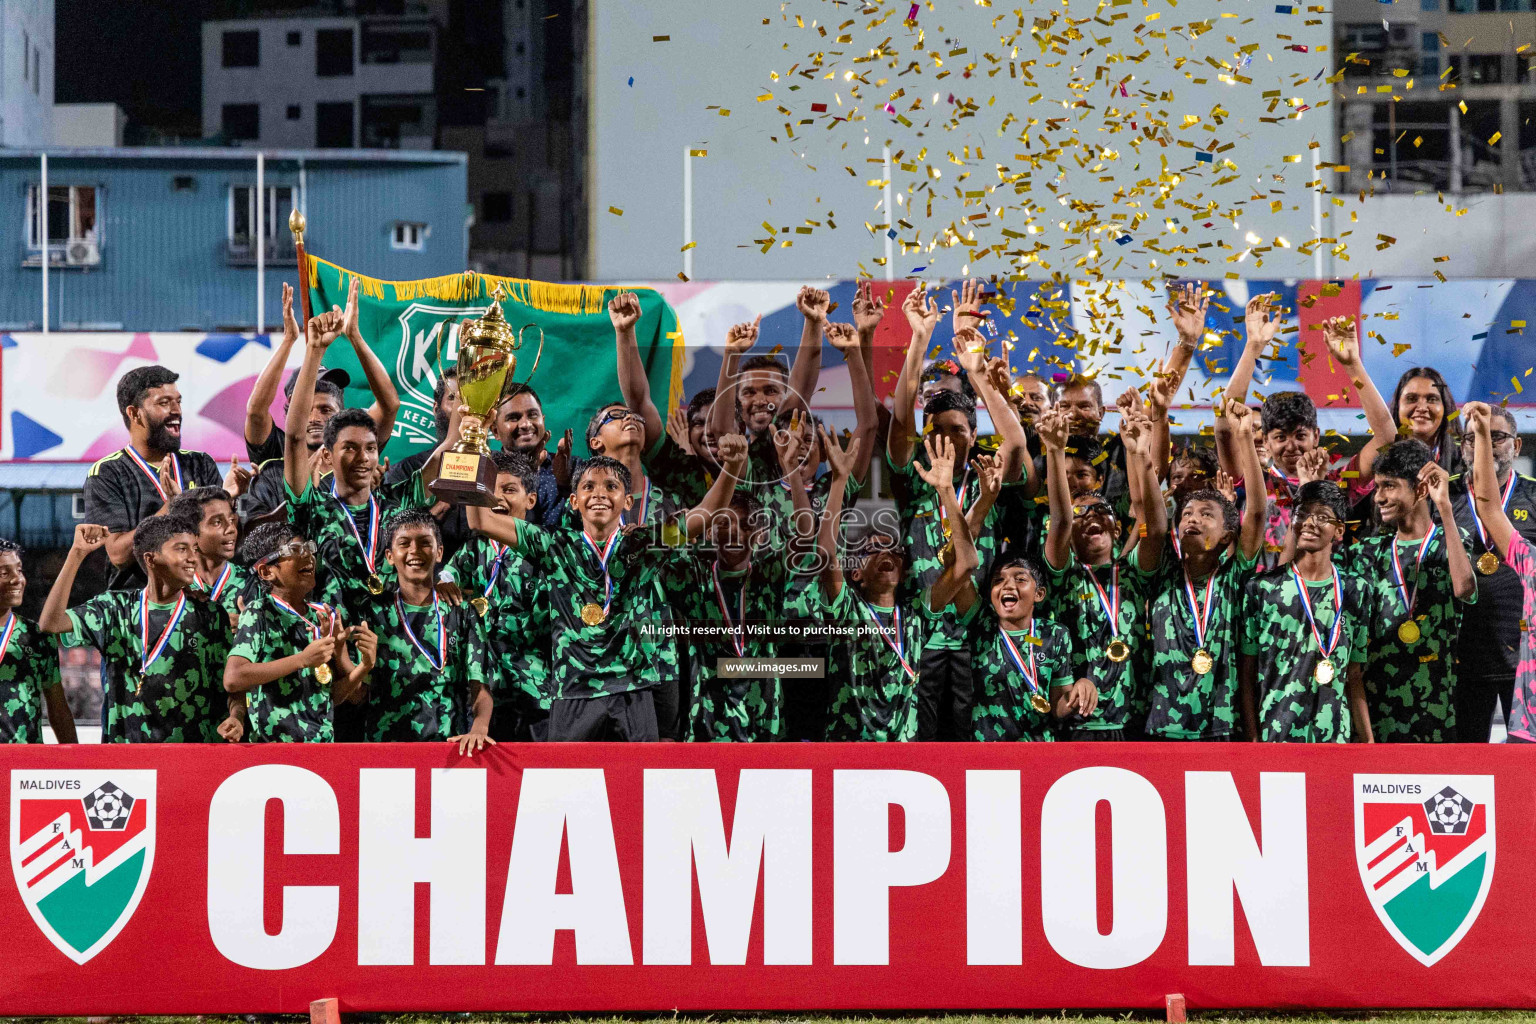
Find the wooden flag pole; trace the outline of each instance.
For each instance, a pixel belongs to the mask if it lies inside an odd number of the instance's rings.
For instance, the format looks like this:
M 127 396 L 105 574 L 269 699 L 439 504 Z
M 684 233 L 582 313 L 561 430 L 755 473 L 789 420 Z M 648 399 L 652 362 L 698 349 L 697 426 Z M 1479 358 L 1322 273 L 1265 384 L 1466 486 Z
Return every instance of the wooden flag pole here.
M 299 277 L 298 286 L 300 301 L 300 313 L 298 322 L 301 333 L 304 329 L 311 314 L 311 300 L 307 282 L 307 262 L 303 235 L 307 225 L 305 215 L 296 207 L 290 213 L 289 226 L 295 245 Z

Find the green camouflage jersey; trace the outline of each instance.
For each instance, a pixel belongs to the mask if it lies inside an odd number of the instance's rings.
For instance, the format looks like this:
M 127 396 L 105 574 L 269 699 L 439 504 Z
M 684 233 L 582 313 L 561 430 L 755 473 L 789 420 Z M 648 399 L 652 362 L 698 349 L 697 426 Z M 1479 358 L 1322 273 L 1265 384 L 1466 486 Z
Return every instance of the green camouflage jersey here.
M 688 454 L 664 431 L 642 458 L 643 467 L 649 476 L 661 490 L 676 497 L 686 507 L 695 507 L 700 503 L 714 479 L 714 469 L 703 460 Z
M 477 612 L 466 602 L 456 607 L 435 598 L 426 606 L 405 605 L 394 587 L 376 598 L 361 617 L 378 637 L 377 661 L 370 673 L 368 694 L 364 711 L 364 734 L 369 742 L 444 740 L 469 729 L 473 697 L 494 667 L 489 663 Z
M 976 741 L 1052 741 L 1058 724 L 1050 710 L 1040 712 L 1034 708 L 1026 672 L 1034 672 L 1034 685 L 1048 702 L 1053 688 L 1069 686 L 1074 682 L 1072 641 L 1065 627 L 1049 619 L 1036 617 L 1029 629 L 1003 633 L 991 606 L 982 607 L 979 599 L 967 621 L 972 655 L 971 670 L 975 697 L 971 715 Z
M 1314 633 L 1290 565 L 1255 574 L 1245 583 L 1242 622 L 1241 654 L 1257 658 L 1258 739 L 1275 742 L 1349 742 L 1353 729 L 1345 688 L 1349 666 L 1366 663 L 1369 627 L 1376 595 L 1366 583 L 1350 572 L 1338 572 L 1339 596 L 1335 595 L 1333 578 L 1305 582 L 1318 637 Z M 1332 680 L 1323 684 L 1314 673 L 1323 656 L 1316 637 L 1328 646 L 1338 615 L 1340 599 L 1345 613 L 1335 648 L 1329 658 L 1333 668 Z
M 1172 739 L 1212 739 L 1229 737 L 1237 731 L 1237 660 L 1240 638 L 1239 627 L 1244 583 L 1257 562 L 1236 551 L 1222 555 L 1212 576 L 1190 581 L 1199 605 L 1209 615 L 1202 644 L 1214 660 L 1211 672 L 1196 674 L 1190 662 L 1202 643 L 1197 634 L 1182 564 L 1169 545 L 1158 567 L 1149 573 L 1137 568 L 1148 603 L 1152 660 L 1148 685 L 1150 703 L 1145 729 L 1149 735 Z
M 894 607 L 868 605 L 852 583 L 846 580 L 836 598 L 828 598 L 822 585 L 814 584 L 800 588 L 801 612 L 807 619 L 850 627 L 878 626 L 882 633 L 866 632 L 836 646 L 847 675 L 833 696 L 826 739 L 830 741 L 901 741 L 914 739 L 917 731 L 916 674 L 924 649 L 932 638 L 936 616 L 927 610 L 926 601 L 900 602 Z
M 348 622 L 365 621 L 357 612 L 373 603 L 374 596 L 367 587 L 370 575 L 376 575 L 386 588 L 394 584 L 394 570 L 385 557 L 383 541 L 385 525 L 392 514 L 400 508 L 430 507 L 431 500 L 417 475 L 410 478 L 395 492 L 374 491 L 371 502 L 360 506 L 348 506 L 334 493 L 329 477 L 320 487 L 309 483 L 297 497 L 285 484 L 289 519 L 295 530 L 318 546 L 314 600 L 339 608 Z
M 1454 598 L 1444 533 L 1437 531 L 1416 571 L 1413 564 L 1421 541 L 1398 542 L 1394 530 L 1364 539 L 1351 548 L 1350 566 L 1354 573 L 1375 587 L 1376 596 L 1369 631 L 1369 655 L 1363 678 L 1374 736 L 1378 742 L 1452 742 L 1455 738 L 1455 709 L 1453 697 L 1457 681 L 1456 649 L 1463 608 L 1477 599 L 1475 592 L 1467 603 Z M 1395 582 L 1392 551 L 1395 545 L 1410 593 L 1417 586 L 1412 613 L 1421 635 L 1414 644 L 1401 641 L 1398 631 L 1409 612 Z
M 307 668 L 263 684 L 247 693 L 248 737 L 252 742 L 330 742 L 334 739 L 331 687 L 318 682 L 315 669 Z M 322 610 L 307 605 L 284 607 L 274 595 L 263 593 L 241 611 L 230 655 L 243 657 L 254 664 L 274 662 L 300 653 L 317 637 L 312 628 Z
M 1136 652 L 1145 642 L 1143 579 L 1124 555 L 1105 565 L 1089 568 L 1080 563 L 1070 549 L 1066 568 L 1058 570 L 1044 562 L 1048 580 L 1048 604 L 1052 617 L 1067 631 L 1072 643 L 1071 673 L 1075 679 L 1088 678 L 1098 689 L 1098 709 L 1087 719 L 1075 715 L 1063 722 L 1066 728 L 1092 730 L 1122 729 L 1128 724 L 1141 697 Z M 1117 662 L 1109 658 L 1110 643 L 1118 638 L 1127 646 L 1129 656 Z M 1117 621 L 1113 623 L 1105 607 L 1115 605 L 1118 591 Z
M 686 560 L 686 572 L 677 574 L 691 583 L 686 592 L 686 603 L 679 606 L 681 617 L 696 623 L 735 627 L 739 636 L 717 640 L 695 639 L 690 644 L 692 699 L 689 711 L 689 734 L 695 741 L 771 741 L 783 737 L 782 690 L 779 678 L 724 678 L 715 670 L 719 658 L 773 658 L 780 655 L 780 645 L 772 640 L 751 636 L 745 625 L 775 627 L 782 623 L 785 592 L 785 563 L 780 557 L 760 552 L 747 566 L 733 571 L 718 565 L 712 554 L 699 553 Z
M 251 585 L 257 578 L 252 570 L 228 561 L 221 572 L 211 580 L 203 580 L 200 576 L 196 576 L 189 590 L 206 595 L 209 600 L 223 609 L 233 623 L 240 615 L 239 598 L 246 594 L 248 602 L 259 590 L 252 591 Z
M 523 717 L 549 711 L 552 697 L 548 682 L 552 622 L 545 579 L 532 568 L 528 555 L 517 547 L 506 546 L 482 536 L 475 536 L 456 553 L 446 570 L 463 591 L 466 602 L 482 599 L 486 602 L 481 624 L 492 670 L 487 673 L 497 711 L 509 710 Z
M 661 529 L 640 529 L 618 534 L 608 557 L 606 577 L 581 530 L 546 529 L 521 521 L 518 527 L 518 547 L 527 554 L 530 572 L 541 575 L 547 586 L 553 638 L 550 675 L 551 695 L 556 699 L 588 698 L 656 688 L 665 670 L 654 655 L 660 640 L 642 640 L 639 626 L 654 622 L 659 577 L 678 568 L 681 549 L 664 544 Z M 607 613 L 601 621 L 590 626 L 582 620 L 582 607 L 592 604 L 601 608 L 607 603 Z
M 141 591 L 108 591 L 68 611 L 72 630 L 59 636 L 65 647 L 92 647 L 102 655 L 105 671 L 105 742 L 222 742 L 216 729 L 228 716 L 228 700 L 223 685 L 223 671 L 232 643 L 232 627 L 223 609 L 189 594 L 177 623 L 152 663 L 144 668 L 145 647 L 141 635 Z M 174 603 L 162 605 L 148 604 L 149 651 L 155 651 L 178 605 Z
M 0 742 L 19 743 L 43 743 L 42 720 L 42 700 L 44 691 L 60 683 L 58 644 L 53 635 L 42 632 L 35 623 L 12 613 L 0 618 Z

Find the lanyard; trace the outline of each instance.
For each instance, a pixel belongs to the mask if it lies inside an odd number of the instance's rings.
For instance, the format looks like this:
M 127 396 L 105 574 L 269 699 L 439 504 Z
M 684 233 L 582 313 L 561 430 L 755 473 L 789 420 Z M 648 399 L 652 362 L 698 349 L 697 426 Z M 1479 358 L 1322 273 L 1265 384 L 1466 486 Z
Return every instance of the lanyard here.
M 330 494 L 343 509 L 343 517 L 361 550 L 366 567 L 371 575 L 375 570 L 380 513 L 376 497 L 370 491 L 369 502 L 369 524 L 368 539 L 366 546 L 351 513 L 350 507 L 340 498 L 333 478 Z
M 158 479 L 159 475 L 137 452 L 131 445 L 123 449 L 140 469 L 149 479 L 156 492 L 164 503 L 167 499 L 167 494 Z M 183 487 L 183 478 L 178 456 L 174 452 L 169 455 L 171 460 L 173 477 L 179 489 Z
M 404 630 L 414 646 L 424 655 L 435 670 L 442 671 L 446 658 L 446 634 L 445 623 L 438 597 L 434 591 L 433 596 L 432 608 L 437 620 L 437 656 L 435 660 L 430 649 L 423 645 L 412 629 L 402 599 L 398 593 L 396 599 L 398 613 Z
M 608 613 L 612 600 L 612 580 L 607 568 L 609 560 L 619 540 L 623 536 L 622 531 L 617 530 L 610 536 L 603 549 L 599 550 L 596 544 L 583 530 L 581 535 L 588 548 L 598 559 L 600 570 L 603 574 L 604 592 L 604 602 L 602 610 L 605 617 Z
M 1026 644 L 1030 648 L 1026 656 L 1021 654 L 1016 644 L 1000 624 L 998 629 L 1006 651 L 1010 659 L 1024 677 L 1030 694 L 1034 695 L 1040 692 L 1038 681 L 1038 668 L 1035 664 L 1033 644 Z
M 1476 494 L 1468 493 L 1469 502 L 1468 506 L 1479 538 L 1485 550 L 1492 550 L 1493 546 L 1487 536 L 1477 510 Z M 1517 476 L 1512 470 L 1509 480 L 1505 488 L 1501 502 L 1501 509 L 1507 514 L 1508 506 L 1511 499 Z
M 1196 635 L 1196 647 L 1202 649 L 1206 647 L 1205 638 L 1213 603 L 1212 598 L 1217 572 L 1212 571 L 1205 588 L 1205 599 L 1202 607 L 1186 568 L 1183 573 L 1186 596 L 1190 609 Z
M 961 481 L 956 491 L 957 500 L 963 516 L 969 512 L 964 503 L 968 482 L 970 467 L 968 462 L 964 469 Z M 938 509 L 943 532 L 946 537 L 951 536 L 952 528 L 947 520 L 947 514 L 941 500 Z
M 141 664 L 141 674 L 148 672 L 151 667 L 163 652 L 175 630 L 185 610 L 186 604 L 186 596 L 184 592 L 178 592 L 177 602 L 163 631 L 151 650 L 148 619 L 149 613 L 147 587 L 141 594 L 140 602 Z
M 710 567 L 717 603 L 726 622 L 731 628 L 730 637 L 733 649 L 738 657 L 744 656 L 745 646 L 745 599 L 748 581 L 744 577 L 738 593 L 738 606 L 736 619 L 733 621 L 723 589 L 720 582 L 718 560 Z
M 1335 620 L 1331 630 L 1329 639 L 1325 647 L 1317 626 L 1309 595 L 1309 588 L 1292 562 L 1291 574 L 1296 584 L 1311 631 L 1318 648 L 1324 659 L 1330 658 L 1339 643 L 1343 618 L 1342 593 L 1339 573 L 1336 565 L 1332 566 L 1332 582 L 1334 598 Z
M 3 633 L 0 637 L 0 663 L 3 663 L 10 642 L 17 625 L 18 619 L 13 611 L 8 613 Z
M 323 603 L 307 602 L 307 607 L 317 613 L 317 621 L 312 624 L 305 616 L 275 594 L 270 594 L 271 601 L 301 621 L 312 638 L 316 640 L 321 639 L 319 617 L 324 615 L 329 609 Z
M 482 592 L 482 596 L 488 598 L 491 592 L 495 587 L 504 563 L 506 548 L 498 542 L 487 538 L 495 553 L 491 566 L 489 578 Z
M 1119 570 L 1118 563 L 1113 563 L 1111 588 L 1107 596 L 1104 589 L 1098 582 L 1092 566 L 1085 565 L 1084 567 L 1096 593 L 1097 598 L 1111 627 L 1111 636 L 1117 636 L 1120 632 L 1119 611 L 1121 607 L 1120 600 Z
M 1440 526 L 1433 526 L 1419 546 L 1414 562 L 1414 585 L 1411 591 L 1407 588 L 1398 549 L 1398 543 L 1395 537 L 1390 541 L 1394 581 L 1404 603 L 1408 617 L 1412 619 L 1418 586 L 1417 581 L 1419 567 L 1430 545 L 1438 533 Z
M 634 522 L 639 525 L 646 525 L 647 519 L 648 511 L 652 495 L 652 483 L 647 477 L 644 489 L 641 494 L 641 500 L 638 510 L 638 515 Z
M 223 569 L 211 587 L 201 579 L 200 574 L 194 573 L 196 584 L 198 589 L 209 592 L 210 600 L 217 601 L 232 575 L 232 563 L 226 562 Z
M 918 674 L 907 660 L 899 607 L 893 607 L 891 615 L 891 627 L 888 628 L 882 624 L 878 614 L 870 604 L 861 598 L 861 604 L 872 621 L 886 646 L 894 653 L 909 679 L 915 681 Z M 890 634 L 894 632 L 894 641 Z
M 1277 464 L 1272 463 L 1269 468 L 1270 475 L 1283 482 L 1293 494 L 1300 486 L 1301 482 L 1299 476 L 1293 479 L 1284 473 Z

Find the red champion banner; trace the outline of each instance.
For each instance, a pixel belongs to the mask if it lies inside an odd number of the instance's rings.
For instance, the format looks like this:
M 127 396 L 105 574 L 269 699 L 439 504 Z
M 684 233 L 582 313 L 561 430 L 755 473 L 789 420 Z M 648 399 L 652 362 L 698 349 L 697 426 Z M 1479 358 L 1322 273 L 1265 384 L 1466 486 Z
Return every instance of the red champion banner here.
M 505 745 L 468 760 L 446 745 L 6 747 L 12 887 L 0 901 L 0 931 L 9 941 L 0 1004 L 11 1015 L 304 1012 L 311 1000 L 337 996 L 342 1010 L 624 1010 L 1161 1007 L 1166 993 L 1183 992 L 1192 1007 L 1525 1006 L 1536 1004 L 1524 881 L 1536 868 L 1536 773 L 1522 750 L 1495 746 L 1305 746 L 1100 744 Z

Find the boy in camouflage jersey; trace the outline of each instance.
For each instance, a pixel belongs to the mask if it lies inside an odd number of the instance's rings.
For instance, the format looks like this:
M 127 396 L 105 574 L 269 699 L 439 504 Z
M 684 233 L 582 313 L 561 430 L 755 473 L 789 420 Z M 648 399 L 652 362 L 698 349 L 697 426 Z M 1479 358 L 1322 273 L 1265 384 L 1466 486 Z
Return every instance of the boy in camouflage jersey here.
M 1343 491 L 1334 483 L 1317 480 L 1300 486 L 1294 518 L 1288 521 L 1295 561 L 1255 575 L 1245 585 L 1239 672 L 1245 738 L 1275 742 L 1347 742 L 1354 736 L 1363 742 L 1373 742 L 1363 682 L 1368 630 L 1373 615 L 1374 590 L 1352 573 L 1340 571 L 1333 557 L 1343 543 L 1348 504 Z
M 246 541 L 243 552 L 253 565 L 261 592 L 242 609 L 223 676 L 227 691 L 246 695 L 252 741 L 327 742 L 333 741 L 333 705 L 357 700 L 376 659 L 377 639 L 365 623 L 343 628 L 334 609 L 307 600 L 315 585 L 315 546 L 282 522 L 259 526 Z M 355 665 L 347 652 L 348 641 L 356 644 L 359 656 Z
M 1238 727 L 1237 692 L 1238 621 L 1245 578 L 1256 564 L 1266 521 L 1266 499 L 1262 487 L 1249 488 L 1241 518 L 1226 496 L 1212 490 L 1192 493 L 1181 510 L 1177 545 L 1169 553 L 1160 516 L 1151 515 L 1136 551 L 1137 571 L 1149 600 L 1152 660 L 1149 679 L 1150 705 L 1145 731 L 1151 737 L 1178 740 L 1229 740 Z M 1222 413 L 1230 422 L 1221 435 L 1229 441 L 1246 476 L 1258 480 L 1263 470 L 1253 440 L 1254 414 L 1246 405 L 1229 400 Z
M 1456 645 L 1463 607 L 1478 597 L 1465 533 L 1456 527 L 1447 472 L 1434 461 L 1428 445 L 1412 437 L 1385 446 L 1373 461 L 1374 500 L 1384 531 L 1356 544 L 1349 565 L 1358 576 L 1373 582 L 1376 592 L 1364 681 L 1374 736 L 1380 742 L 1452 742 L 1455 737 Z M 1430 502 L 1438 513 L 1439 525 L 1430 516 Z
M 534 570 L 525 552 L 483 535 L 475 535 L 451 560 L 445 573 L 465 592 L 466 599 L 479 616 L 492 671 L 488 673 L 494 702 L 489 736 L 499 741 L 540 741 L 546 739 L 552 695 L 548 680 L 552 625 L 546 581 Z M 494 514 L 526 521 L 537 500 L 537 471 L 528 455 L 501 450 L 491 456 L 497 468 Z
M 542 573 L 549 585 L 549 602 L 554 618 L 550 684 L 554 701 L 551 707 L 549 740 L 559 741 L 604 739 L 610 736 L 635 742 L 658 739 L 653 692 L 661 675 L 640 636 L 640 625 L 653 621 L 651 610 L 658 574 L 677 570 L 682 553 L 659 528 L 624 527 L 622 517 L 633 507 L 628 469 L 613 458 L 597 455 L 587 462 L 574 478 L 570 502 L 582 519 L 582 530 L 542 529 L 525 521 L 494 515 L 474 506 L 468 510 L 470 527 L 526 554 L 532 572 Z M 719 440 L 726 471 L 712 484 L 703 504 L 685 514 L 674 529 L 680 537 L 696 537 L 713 514 L 726 504 L 745 465 L 746 441 L 739 435 L 727 435 Z
M 910 740 L 917 737 L 918 664 L 931 637 L 937 609 L 947 606 L 976 566 L 976 550 L 963 526 L 953 483 L 953 449 L 942 436 L 928 440 L 931 469 L 917 466 L 915 472 L 931 486 L 956 524 L 953 556 L 931 588 L 917 600 L 898 599 L 904 576 L 905 560 L 896 540 L 875 531 L 865 538 L 852 576 L 853 588 L 845 585 L 838 530 L 843 494 L 852 469 L 853 457 L 823 430 L 820 435 L 832 468 L 833 482 L 817 536 L 820 584 L 802 590 L 803 614 L 812 619 L 858 629 L 856 636 L 846 644 L 849 677 L 832 702 L 827 740 Z
M 246 568 L 233 562 L 240 524 L 232 500 L 223 488 L 197 487 L 177 495 L 170 503 L 167 513 L 198 523 L 197 566 L 191 589 L 206 595 L 209 601 L 223 609 L 233 625 L 239 616 L 239 599 L 244 593 L 256 597 L 256 590 L 250 587 L 253 578 Z
M 67 703 L 60 678 L 57 642 L 34 623 L 21 617 L 17 611 L 24 597 L 27 579 L 23 568 L 22 549 L 13 541 L 0 538 L 0 743 L 43 743 L 42 704 L 47 703 L 49 721 L 59 743 L 75 743 L 77 738 L 73 717 Z
M 394 571 L 396 583 L 374 599 L 360 618 L 378 635 L 377 664 L 370 677 L 364 712 L 364 736 L 371 742 L 444 740 L 458 744 L 461 755 L 471 755 L 496 742 L 488 736 L 493 702 L 485 673 L 493 668 L 487 656 L 484 634 L 475 608 L 468 603 L 450 604 L 436 594 L 436 570 L 442 554 L 441 532 L 436 519 L 422 508 L 395 512 L 385 527 L 384 552 Z
M 39 628 L 60 635 L 66 647 L 92 646 L 102 655 L 105 671 L 105 742 L 239 742 L 245 731 L 243 698 L 225 693 L 222 683 L 223 667 L 232 643 L 231 624 L 222 609 L 188 590 L 195 574 L 197 523 L 165 515 L 146 518 L 133 532 L 133 554 L 149 579 L 143 591 L 109 591 L 68 610 L 65 605 L 82 560 L 107 541 L 106 528 L 87 524 L 77 525 L 74 542 L 45 602 Z

